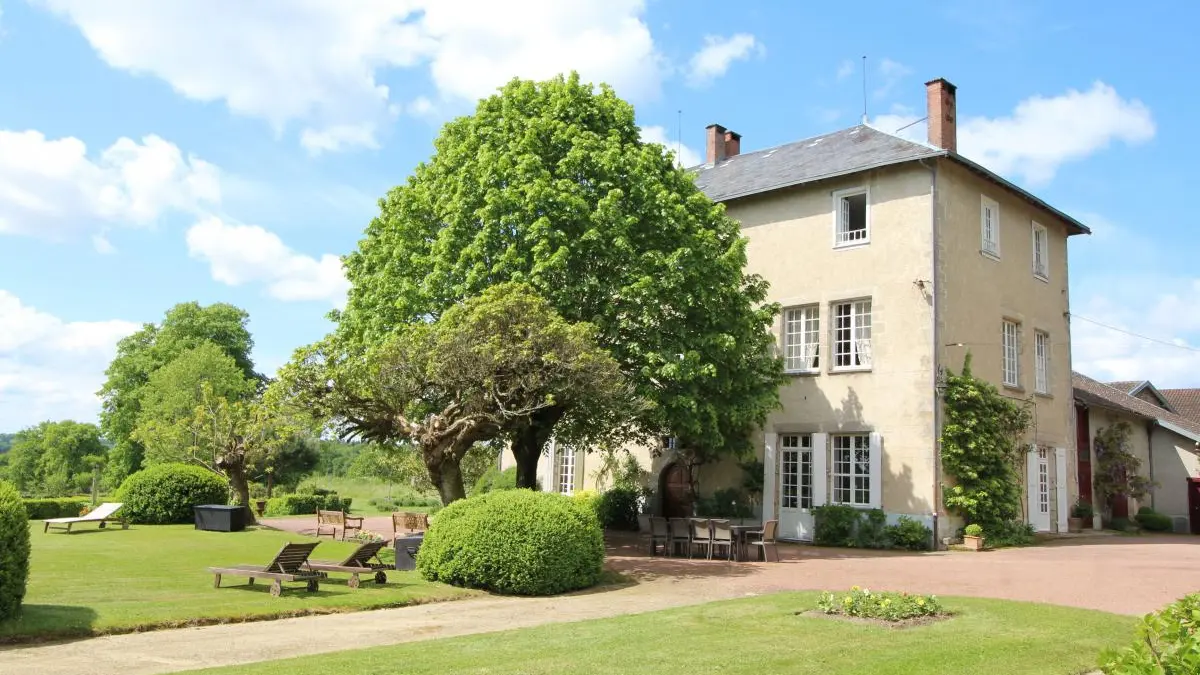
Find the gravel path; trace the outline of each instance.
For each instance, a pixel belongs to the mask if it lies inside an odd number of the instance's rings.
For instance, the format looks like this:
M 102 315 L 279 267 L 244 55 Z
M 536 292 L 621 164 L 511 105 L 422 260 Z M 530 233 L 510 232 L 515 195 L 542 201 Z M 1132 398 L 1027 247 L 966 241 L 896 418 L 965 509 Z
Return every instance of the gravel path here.
M 375 646 L 622 615 L 783 590 L 844 588 L 856 584 L 872 588 L 1035 601 L 1131 614 L 1146 613 L 1200 587 L 1200 538 L 1173 536 L 1079 538 L 1031 548 L 982 553 L 910 554 L 785 546 L 783 563 L 772 564 L 648 558 L 641 554 L 634 538 L 615 538 L 611 545 L 609 566 L 638 578 L 637 585 L 547 599 L 503 598 L 496 597 L 376 611 L 104 637 L 63 643 L 0 650 L 0 673 L 51 675 L 147 675 Z

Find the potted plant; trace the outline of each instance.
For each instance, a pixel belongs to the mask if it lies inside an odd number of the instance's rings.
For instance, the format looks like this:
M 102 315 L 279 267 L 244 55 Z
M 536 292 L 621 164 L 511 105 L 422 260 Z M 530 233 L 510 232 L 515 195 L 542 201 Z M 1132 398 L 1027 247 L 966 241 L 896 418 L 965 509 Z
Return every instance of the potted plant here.
M 964 530 L 964 535 L 963 539 L 964 545 L 967 549 L 977 551 L 982 550 L 984 545 L 983 530 L 979 524 L 970 524 Z
M 1073 506 L 1068 519 L 1068 531 L 1072 533 L 1077 533 L 1081 532 L 1085 521 L 1090 524 L 1094 517 L 1094 509 L 1090 503 L 1081 499 Z

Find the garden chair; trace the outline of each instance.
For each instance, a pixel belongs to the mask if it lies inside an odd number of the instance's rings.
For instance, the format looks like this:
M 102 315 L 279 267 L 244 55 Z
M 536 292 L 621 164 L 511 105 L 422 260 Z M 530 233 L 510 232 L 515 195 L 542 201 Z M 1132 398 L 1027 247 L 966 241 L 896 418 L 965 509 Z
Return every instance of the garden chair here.
M 689 547 L 688 557 L 692 558 L 696 545 L 706 549 L 707 558 L 711 560 L 713 541 L 712 534 L 711 521 L 707 519 L 691 519 L 690 523 L 691 535 L 691 544 Z
M 711 538 L 709 546 L 709 553 L 708 557 L 711 561 L 714 551 L 720 547 L 724 547 L 728 559 L 732 561 L 735 557 L 733 532 L 729 520 L 711 520 L 710 524 Z
M 649 521 L 649 533 L 650 555 L 655 556 L 659 545 L 662 546 L 664 555 L 670 555 L 671 539 L 669 524 L 666 518 L 658 517 L 651 517 Z
M 764 529 L 760 531 L 752 531 L 747 534 L 752 537 L 757 535 L 761 539 L 749 541 L 749 546 L 759 548 L 761 559 L 767 562 L 778 562 L 779 558 L 776 540 L 778 525 L 778 520 L 769 520 L 764 523 Z
M 339 528 L 341 529 L 341 539 L 344 541 L 348 532 L 362 532 L 364 518 L 351 516 L 342 511 L 317 510 L 317 524 L 316 537 L 326 535 L 336 539 Z
M 340 562 L 328 561 L 307 561 L 304 565 L 304 569 L 320 572 L 326 574 L 330 572 L 347 573 L 352 574 L 346 585 L 351 588 L 358 588 L 360 584 L 360 574 L 373 574 L 375 582 L 380 585 L 386 583 L 387 579 L 385 570 L 389 568 L 378 556 L 379 551 L 386 545 L 386 541 L 375 541 L 362 544 L 344 560 Z
M 207 570 L 214 575 L 214 588 L 220 588 L 222 575 L 243 577 L 247 577 L 252 587 L 256 579 L 272 579 L 271 595 L 277 597 L 282 594 L 282 582 L 306 582 L 307 592 L 316 592 L 319 587 L 319 581 L 322 577 L 320 572 L 304 569 L 305 564 L 318 543 L 307 543 L 301 544 L 287 543 L 271 562 L 264 566 L 246 565 L 239 565 L 227 567 L 211 567 Z
M 124 517 L 115 515 L 122 507 L 124 503 L 103 503 L 85 515 L 76 517 L 63 517 L 44 520 L 44 533 L 52 529 L 61 529 L 70 534 L 74 524 L 92 522 L 98 522 L 99 529 L 105 529 L 108 522 L 119 522 L 123 529 L 128 529 L 128 522 Z
M 402 530 L 406 534 L 410 534 L 418 531 L 422 532 L 428 529 L 428 514 L 424 513 L 402 512 L 393 512 L 392 519 L 394 539 L 399 536 Z
M 687 552 L 690 558 L 691 540 L 691 526 L 689 520 L 680 518 L 671 518 L 668 523 L 670 532 L 670 545 L 669 553 L 673 556 L 677 550 L 680 556 Z

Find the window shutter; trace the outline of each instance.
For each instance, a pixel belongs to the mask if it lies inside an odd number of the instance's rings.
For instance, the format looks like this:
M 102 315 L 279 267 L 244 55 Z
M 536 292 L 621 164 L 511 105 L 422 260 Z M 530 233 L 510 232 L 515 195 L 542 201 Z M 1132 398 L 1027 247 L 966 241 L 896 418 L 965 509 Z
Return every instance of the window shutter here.
M 572 448 L 571 451 L 574 459 L 573 464 L 574 471 L 573 492 L 577 492 L 585 489 L 584 481 L 585 477 L 585 452 Z
M 1062 448 L 1055 448 L 1055 479 L 1057 502 L 1057 516 L 1058 532 L 1068 532 L 1068 527 L 1068 479 L 1066 457 L 1066 450 Z
M 813 496 L 813 506 L 820 506 L 828 503 L 828 488 L 829 482 L 828 461 L 829 455 L 828 434 L 815 432 L 812 436 L 812 446 Z
M 778 501 L 776 477 L 779 465 L 779 458 L 776 450 L 778 443 L 778 434 L 769 432 L 764 434 L 764 456 L 763 511 L 762 517 L 764 521 L 768 520 L 777 519 L 777 507 Z
M 556 458 L 557 452 L 557 445 L 556 440 L 552 438 L 549 445 L 548 460 L 545 464 L 545 472 L 540 472 L 543 475 L 542 486 L 543 491 L 550 492 L 556 492 L 558 488 L 557 481 L 557 463 Z
M 870 507 L 875 508 L 882 508 L 882 482 L 883 478 L 882 463 L 882 441 L 880 433 L 870 433 L 869 438 L 869 461 L 871 474 L 870 481 Z
M 1027 504 L 1027 522 L 1031 523 L 1034 516 L 1038 509 L 1036 484 L 1038 484 L 1037 447 L 1036 443 L 1031 443 L 1027 455 L 1027 471 L 1026 482 Z

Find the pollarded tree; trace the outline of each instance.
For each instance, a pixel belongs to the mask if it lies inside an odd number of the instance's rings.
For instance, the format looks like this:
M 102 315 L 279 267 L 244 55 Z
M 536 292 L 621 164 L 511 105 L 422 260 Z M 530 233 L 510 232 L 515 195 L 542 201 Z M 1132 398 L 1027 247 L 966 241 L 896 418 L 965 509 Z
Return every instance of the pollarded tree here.
M 366 348 L 384 343 L 398 328 L 427 321 L 494 284 L 512 280 L 531 284 L 566 321 L 594 324 L 599 344 L 612 354 L 647 405 L 636 421 L 644 435 L 671 433 L 718 454 L 749 450 L 749 431 L 777 404 L 782 368 L 767 330 L 779 308 L 765 302 L 767 285 L 759 276 L 745 274 L 745 242 L 736 223 L 695 187 L 691 175 L 677 167 L 661 145 L 642 143 L 632 107 L 606 86 L 596 88 L 573 75 L 538 83 L 516 80 L 479 104 L 474 114 L 447 123 L 436 141 L 436 154 L 387 195 L 358 249 L 344 261 L 352 285 L 346 310 L 335 314 L 340 341 Z M 571 408 L 566 401 L 540 409 L 509 430 L 521 486 L 534 486 L 538 458 L 551 435 L 565 436 Z
M 1094 483 L 1094 498 L 1107 517 L 1111 517 L 1113 502 L 1118 499 L 1129 499 L 1142 500 L 1155 485 L 1150 479 L 1140 474 L 1141 460 L 1132 453 L 1130 439 L 1132 428 L 1127 422 L 1121 421 L 1098 430 L 1093 443 L 1096 455 Z
M 580 409 L 596 410 L 596 423 L 574 420 L 573 431 L 579 439 L 609 433 L 614 419 L 631 418 L 639 406 L 613 358 L 595 344 L 595 330 L 588 324 L 569 324 L 526 284 L 500 284 L 447 310 L 436 321 L 405 326 L 382 344 L 365 350 L 344 345 L 334 337 L 302 351 L 281 371 L 279 383 L 294 410 L 306 410 L 331 421 L 339 436 L 370 441 L 403 453 L 402 442 L 418 447 L 431 481 L 445 504 L 465 496 L 461 463 L 475 444 L 493 439 L 531 416 L 567 401 Z

